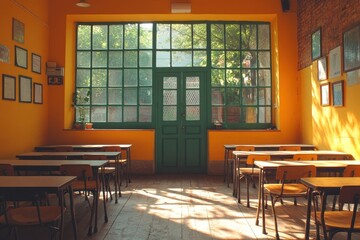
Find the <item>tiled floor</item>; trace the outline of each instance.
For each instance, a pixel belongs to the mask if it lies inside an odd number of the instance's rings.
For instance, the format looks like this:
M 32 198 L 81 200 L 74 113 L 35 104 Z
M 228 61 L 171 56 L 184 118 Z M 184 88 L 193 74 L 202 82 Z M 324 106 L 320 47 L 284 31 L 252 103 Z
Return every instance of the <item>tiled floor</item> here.
M 232 189 L 226 187 L 221 177 L 201 175 L 158 175 L 156 176 L 134 176 L 131 184 L 126 188 L 122 188 L 123 196 L 119 199 L 119 203 L 115 204 L 114 200 L 107 203 L 109 219 L 108 223 L 104 223 L 103 209 L 100 201 L 99 207 L 98 232 L 90 236 L 86 236 L 89 216 L 87 203 L 80 197 L 76 198 L 76 210 L 78 226 L 79 239 L 134 240 L 157 239 L 192 239 L 196 240 L 205 239 L 274 239 L 273 222 L 270 206 L 266 213 L 267 235 L 262 234 L 262 227 L 255 225 L 255 220 L 257 201 L 257 189 L 251 189 L 251 208 L 238 204 L 232 194 Z M 298 199 L 298 206 L 294 206 L 292 201 L 285 201 L 283 206 L 279 204 L 277 208 L 280 237 L 284 239 L 304 239 L 305 214 L 306 208 L 304 199 Z M 41 233 L 27 229 L 20 231 L 21 239 L 49 239 Z M 65 239 L 73 239 L 72 231 L 70 223 L 70 216 L 66 214 Z M 311 238 L 315 237 L 315 229 L 312 225 L 311 232 Z M 339 235 L 334 239 L 343 239 L 344 235 Z

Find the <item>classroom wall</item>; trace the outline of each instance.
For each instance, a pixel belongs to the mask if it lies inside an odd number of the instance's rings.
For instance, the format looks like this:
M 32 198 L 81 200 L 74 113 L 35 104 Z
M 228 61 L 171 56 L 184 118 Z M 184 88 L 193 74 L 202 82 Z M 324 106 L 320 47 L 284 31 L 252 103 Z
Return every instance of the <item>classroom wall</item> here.
M 44 99 L 48 99 L 45 69 L 45 62 L 48 57 L 49 30 L 48 19 L 48 0 L 34 0 L 30 1 L 24 0 L 2 0 L 0 10 L 0 45 L 9 49 L 9 63 L 0 61 L 0 79 L 5 74 L 16 77 L 16 101 L 3 100 L 0 96 L 0 158 L 15 158 L 16 153 L 32 150 L 35 145 L 40 145 L 46 143 L 48 138 L 48 101 L 45 100 L 43 104 L 23 103 L 19 103 L 19 75 L 23 75 L 31 78 L 33 83 L 39 83 L 43 84 Z M 14 17 L 25 25 L 24 43 L 17 42 L 12 39 L 12 21 Z M 27 50 L 27 69 L 22 68 L 15 66 L 15 45 Z M 31 57 L 32 52 L 40 55 L 42 60 L 41 69 L 41 74 L 34 73 L 31 68 L 32 64 Z M 0 94 L 2 95 L 4 84 L 0 83 Z
M 298 74 L 300 83 L 301 95 L 301 117 L 302 141 L 307 142 L 311 142 L 320 149 L 330 149 L 348 152 L 352 154 L 356 159 L 360 159 L 360 107 L 359 103 L 360 79 L 360 74 L 358 77 L 358 83 L 351 85 L 349 83 L 347 73 L 342 72 L 341 76 L 334 78 L 329 78 L 323 81 L 318 81 L 318 69 L 317 60 L 311 61 L 311 34 L 320 27 L 322 35 L 322 57 L 326 56 L 329 64 L 329 54 L 330 50 L 338 46 L 342 46 L 342 40 L 343 32 L 360 22 L 360 5 L 358 0 L 340 0 L 322 1 L 310 0 L 305 3 L 302 1 L 298 1 L 299 17 L 298 21 L 299 61 L 299 69 Z M 327 106 L 320 106 L 320 84 L 330 83 L 330 84 L 344 79 L 344 107 Z

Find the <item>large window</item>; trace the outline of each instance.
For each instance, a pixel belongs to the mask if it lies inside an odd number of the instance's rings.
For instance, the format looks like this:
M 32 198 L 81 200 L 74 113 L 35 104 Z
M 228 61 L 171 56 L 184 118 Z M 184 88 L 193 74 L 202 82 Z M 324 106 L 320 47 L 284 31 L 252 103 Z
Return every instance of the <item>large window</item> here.
M 79 23 L 77 27 L 76 64 L 76 92 L 81 96 L 89 96 L 89 101 L 77 102 L 85 114 L 85 120 L 93 122 L 96 128 L 131 128 L 150 127 L 154 126 L 156 106 L 152 103 L 156 100 L 153 75 L 157 68 L 201 68 L 208 72 L 208 101 L 206 106 L 209 110 L 208 125 L 216 121 L 222 123 L 225 128 L 268 128 L 271 124 L 271 84 L 272 86 L 270 27 L 268 23 L 223 22 L 177 23 Z M 75 118 L 79 122 L 80 114 L 77 109 Z

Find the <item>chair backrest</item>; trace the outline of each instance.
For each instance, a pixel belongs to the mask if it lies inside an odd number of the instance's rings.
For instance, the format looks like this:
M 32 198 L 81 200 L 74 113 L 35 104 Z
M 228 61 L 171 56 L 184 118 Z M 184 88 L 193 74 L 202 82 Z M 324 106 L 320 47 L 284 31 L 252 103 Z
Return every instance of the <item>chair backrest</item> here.
M 343 172 L 343 177 L 360 177 L 360 165 L 350 165 L 346 166 L 346 167 Z
M 318 158 L 317 154 L 294 154 L 293 159 L 294 160 L 317 160 Z
M 12 165 L 8 164 L 0 164 L 0 176 L 13 176 L 14 174 L 14 170 Z
M 271 159 L 270 155 L 264 155 L 250 154 L 252 155 L 248 155 L 246 163 L 248 165 L 253 165 L 255 161 L 269 161 Z
M 279 151 L 300 151 L 301 149 L 301 147 L 299 146 L 287 146 L 283 145 L 285 146 L 279 146 Z
M 360 197 L 360 185 L 358 186 L 344 186 L 340 189 L 339 198 L 339 202 L 340 204 L 344 204 L 348 203 L 350 204 L 359 203 Z
M 72 176 L 76 176 L 78 180 L 87 180 L 93 177 L 93 172 L 92 167 L 88 164 L 75 164 L 77 165 L 69 164 L 65 164 L 60 166 L 60 171 L 63 175 Z
M 58 152 L 72 152 L 74 151 L 73 147 L 69 146 L 59 146 L 55 148 L 55 151 Z
M 103 155 L 83 155 L 83 157 L 81 157 L 85 160 L 107 160 L 107 157 Z
M 276 175 L 276 180 L 286 181 L 287 180 L 291 181 L 295 180 L 299 180 L 300 178 L 307 177 L 315 177 L 316 175 L 316 167 L 313 165 L 294 165 L 290 166 L 280 166 L 277 168 Z
M 246 146 L 237 146 L 235 147 L 235 151 L 255 151 L 255 147 L 250 145 Z

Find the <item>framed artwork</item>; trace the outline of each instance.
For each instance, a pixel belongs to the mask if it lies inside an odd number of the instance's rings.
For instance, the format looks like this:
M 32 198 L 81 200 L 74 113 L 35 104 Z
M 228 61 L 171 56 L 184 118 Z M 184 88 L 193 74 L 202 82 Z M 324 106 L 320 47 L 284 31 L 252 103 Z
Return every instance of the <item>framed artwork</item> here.
M 28 55 L 27 50 L 18 46 L 15 46 L 15 66 L 16 66 L 27 69 L 27 59 Z
M 343 48 L 344 68 L 344 72 L 346 72 L 360 68 L 360 50 L 359 52 L 360 46 L 360 25 L 358 25 L 343 33 Z
M 20 75 L 19 76 L 19 102 L 31 103 L 32 101 L 32 78 Z
M 321 106 L 329 106 L 330 104 L 330 85 L 329 83 L 325 83 L 320 85 L 320 102 Z
M 332 96 L 333 106 L 338 107 L 344 106 L 344 81 L 342 80 L 340 81 L 339 81 L 332 83 Z
M 347 77 L 347 86 L 351 86 L 355 85 L 360 84 L 360 69 L 358 69 L 356 70 L 350 71 L 346 73 Z
M 42 104 L 43 102 L 43 85 L 38 83 L 34 83 L 34 97 L 33 102 L 36 104 Z
M 327 60 L 326 55 L 325 57 L 319 58 L 318 61 L 318 79 L 319 81 L 324 80 L 328 79 L 327 78 Z
M 0 45 L 0 62 L 8 63 L 8 64 L 10 63 L 10 59 L 9 48 L 5 45 Z
M 329 78 L 333 78 L 341 76 L 341 70 L 342 66 L 341 57 L 341 46 L 339 46 L 329 51 Z
M 311 38 L 311 42 L 312 52 L 311 50 L 312 55 L 312 59 L 313 61 L 321 57 L 321 28 L 319 28 L 314 32 L 312 33 Z
M 63 83 L 63 76 L 48 76 L 48 85 L 62 85 Z
M 40 74 L 41 74 L 41 56 L 34 53 L 32 53 L 32 72 L 34 72 Z
M 13 23 L 12 30 L 12 36 L 13 40 L 18 42 L 20 43 L 24 43 L 25 27 L 24 23 L 14 18 L 13 19 L 12 25 Z
M 4 74 L 2 76 L 2 99 L 7 100 L 11 100 L 15 101 L 16 99 L 16 77 Z

